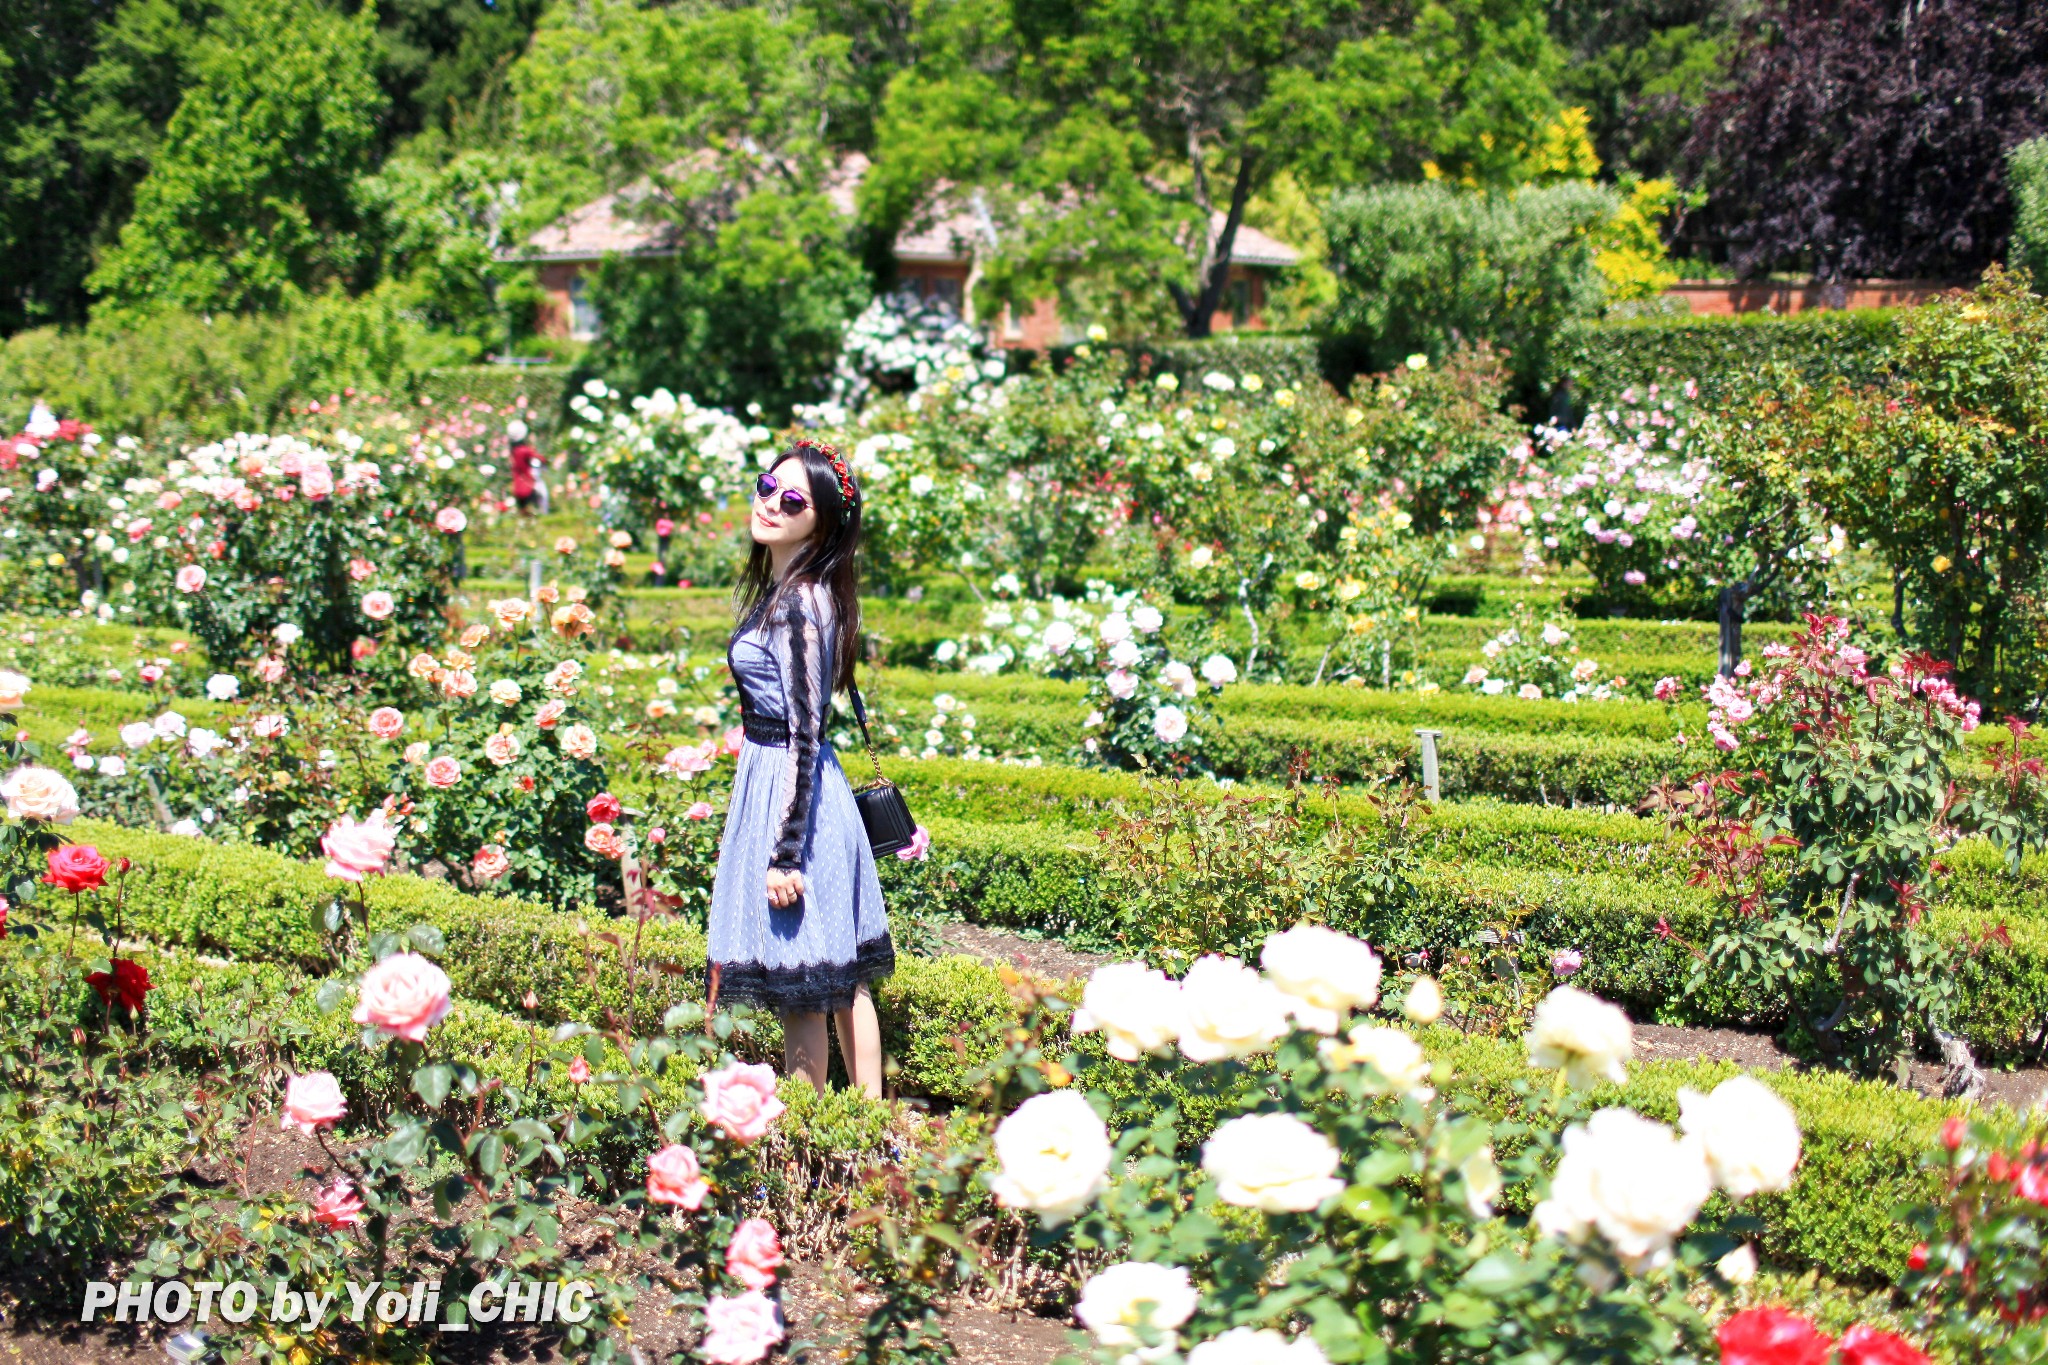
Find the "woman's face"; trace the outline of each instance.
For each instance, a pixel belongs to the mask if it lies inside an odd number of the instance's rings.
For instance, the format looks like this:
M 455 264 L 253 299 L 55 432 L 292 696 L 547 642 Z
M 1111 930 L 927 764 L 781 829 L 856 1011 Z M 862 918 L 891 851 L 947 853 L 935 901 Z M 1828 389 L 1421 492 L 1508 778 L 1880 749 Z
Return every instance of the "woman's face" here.
M 817 529 L 818 519 L 807 472 L 801 458 L 788 457 L 776 464 L 767 475 L 776 485 L 764 498 L 756 488 L 753 498 L 749 528 L 754 541 L 765 546 L 797 547 L 807 541 Z M 801 511 L 791 512 L 784 494 L 792 489 L 804 502 Z

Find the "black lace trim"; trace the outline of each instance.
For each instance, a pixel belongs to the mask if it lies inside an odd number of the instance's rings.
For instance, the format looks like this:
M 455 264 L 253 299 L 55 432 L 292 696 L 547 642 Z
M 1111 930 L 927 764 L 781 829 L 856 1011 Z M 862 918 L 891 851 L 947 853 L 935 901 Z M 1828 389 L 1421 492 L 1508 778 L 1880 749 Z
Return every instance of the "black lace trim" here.
M 859 946 L 855 960 L 849 963 L 823 963 L 801 967 L 773 968 L 754 962 L 716 963 L 720 973 L 718 1000 L 721 1005 L 743 1003 L 761 1005 L 785 1012 L 831 1012 L 851 1006 L 857 987 L 893 974 L 896 958 L 891 938 L 887 934 Z

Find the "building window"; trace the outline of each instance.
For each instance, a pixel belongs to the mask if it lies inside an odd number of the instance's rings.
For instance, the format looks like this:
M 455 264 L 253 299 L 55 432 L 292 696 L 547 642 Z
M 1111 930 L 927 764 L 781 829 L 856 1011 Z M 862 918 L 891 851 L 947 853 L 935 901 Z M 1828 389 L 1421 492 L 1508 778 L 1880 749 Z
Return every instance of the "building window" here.
M 1223 302 L 1234 328 L 1242 328 L 1246 326 L 1252 314 L 1251 295 L 1251 284 L 1248 279 L 1241 278 L 1229 281 L 1224 292 Z
M 962 281 L 956 277 L 946 276 L 928 276 L 919 279 L 920 293 L 926 301 L 942 305 L 958 317 L 962 311 Z
M 585 341 L 595 339 L 600 331 L 600 319 L 595 305 L 589 296 L 588 281 L 579 273 L 571 281 L 569 290 L 570 310 L 570 335 L 572 339 Z
M 1002 333 L 1006 339 L 1021 340 L 1025 334 L 1023 321 L 1013 308 L 1005 304 L 1002 311 L 1001 319 Z

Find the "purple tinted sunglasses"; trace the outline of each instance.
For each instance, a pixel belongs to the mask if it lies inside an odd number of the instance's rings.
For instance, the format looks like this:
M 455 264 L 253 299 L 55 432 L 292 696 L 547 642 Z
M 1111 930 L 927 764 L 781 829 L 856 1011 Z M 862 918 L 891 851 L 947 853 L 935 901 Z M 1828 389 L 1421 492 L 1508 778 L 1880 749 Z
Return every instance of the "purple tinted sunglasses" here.
M 775 499 L 779 490 L 780 496 L 776 501 L 777 508 L 783 515 L 794 517 L 804 512 L 810 505 L 804 493 L 797 489 L 782 487 L 772 473 L 762 473 L 756 478 L 755 491 L 757 498 L 763 501 Z

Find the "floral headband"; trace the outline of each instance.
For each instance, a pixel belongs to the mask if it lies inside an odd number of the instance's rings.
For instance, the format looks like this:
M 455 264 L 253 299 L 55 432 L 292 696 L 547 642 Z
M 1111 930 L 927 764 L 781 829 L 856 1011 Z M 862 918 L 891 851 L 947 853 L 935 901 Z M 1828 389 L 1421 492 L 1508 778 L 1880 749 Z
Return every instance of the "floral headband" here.
M 837 448 L 827 443 L 806 437 L 798 439 L 795 443 L 796 448 L 813 450 L 825 457 L 838 477 L 839 485 L 843 500 L 849 508 L 858 503 L 858 494 L 846 464 Z

